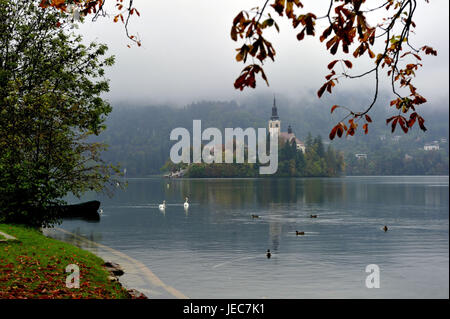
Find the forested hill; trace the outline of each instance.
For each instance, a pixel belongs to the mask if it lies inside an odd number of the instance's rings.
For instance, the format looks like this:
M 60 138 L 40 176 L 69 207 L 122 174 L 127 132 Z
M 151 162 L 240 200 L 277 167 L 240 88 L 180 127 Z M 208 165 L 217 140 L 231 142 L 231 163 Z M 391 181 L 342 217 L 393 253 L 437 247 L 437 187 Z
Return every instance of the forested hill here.
M 143 176 L 161 173 L 160 169 L 168 158 L 170 149 L 175 142 L 169 139 L 171 130 L 177 127 L 182 127 L 192 131 L 192 120 L 197 119 L 202 120 L 202 130 L 208 127 L 217 127 L 223 132 L 226 127 L 236 128 L 259 127 L 266 127 L 271 114 L 273 99 L 259 96 L 240 104 L 233 101 L 229 102 L 207 101 L 192 104 L 181 108 L 162 105 L 137 106 L 129 105 L 113 105 L 114 109 L 107 121 L 107 129 L 96 139 L 110 145 L 103 157 L 107 162 L 120 163 L 122 168 L 126 168 L 128 176 Z M 344 151 L 347 164 L 347 174 L 387 174 L 391 175 L 414 174 L 448 174 L 448 143 L 440 143 L 440 152 L 423 152 L 423 144 L 444 138 L 448 139 L 448 111 L 441 107 L 428 110 L 424 107 L 422 113 L 425 119 L 428 131 L 424 133 L 416 129 L 406 135 L 399 129 L 392 135 L 384 120 L 393 114 L 393 110 L 379 108 L 370 114 L 374 122 L 369 127 L 369 135 L 364 135 L 362 130 L 350 138 L 334 139 L 331 143 L 335 149 Z M 325 144 L 329 142 L 328 136 L 330 129 L 341 119 L 339 114 L 330 115 L 329 106 L 325 104 L 304 104 L 286 100 L 281 97 L 277 99 L 278 112 L 281 121 L 282 131 L 286 131 L 289 123 L 298 138 L 304 142 L 308 133 L 322 136 Z M 355 153 L 364 153 L 368 156 L 367 160 L 356 160 Z M 406 154 L 413 158 L 405 168 L 404 159 Z M 422 163 L 413 164 L 416 159 Z M 358 99 L 352 96 L 353 103 Z M 436 171 L 435 166 L 440 166 Z

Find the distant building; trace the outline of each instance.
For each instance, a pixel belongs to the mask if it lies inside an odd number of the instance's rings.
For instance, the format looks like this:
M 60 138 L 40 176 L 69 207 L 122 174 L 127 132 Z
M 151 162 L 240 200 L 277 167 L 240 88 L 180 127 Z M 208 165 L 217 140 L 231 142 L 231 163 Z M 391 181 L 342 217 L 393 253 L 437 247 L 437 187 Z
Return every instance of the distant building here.
M 392 137 L 392 140 L 396 142 L 398 142 L 400 140 L 401 136 L 400 135 L 396 135 Z
M 358 159 L 367 159 L 367 154 L 363 153 L 359 154 L 355 154 L 355 157 Z
M 441 138 L 440 141 L 442 143 L 447 143 L 447 138 Z
M 272 108 L 272 116 L 270 117 L 269 124 L 269 134 L 272 136 L 276 131 L 278 134 L 279 137 L 280 135 L 281 127 L 281 123 L 278 116 L 277 111 L 276 102 L 274 97 L 274 104 Z
M 424 146 L 424 150 L 427 151 L 431 151 L 438 150 L 440 149 L 438 144 L 425 144 Z
M 404 157 L 405 161 L 409 161 L 413 159 L 413 157 L 408 154 L 404 154 L 406 155 Z
M 272 115 L 269 121 L 269 134 L 272 135 L 276 132 L 278 133 L 279 139 L 281 141 L 284 143 L 289 142 L 287 143 L 292 143 L 292 141 L 295 141 L 296 147 L 296 149 L 302 151 L 304 154 L 306 149 L 304 143 L 298 139 L 295 135 L 292 130 L 292 128 L 289 124 L 287 132 L 281 132 L 281 122 L 277 112 L 276 101 L 274 97 L 274 104 L 272 108 Z

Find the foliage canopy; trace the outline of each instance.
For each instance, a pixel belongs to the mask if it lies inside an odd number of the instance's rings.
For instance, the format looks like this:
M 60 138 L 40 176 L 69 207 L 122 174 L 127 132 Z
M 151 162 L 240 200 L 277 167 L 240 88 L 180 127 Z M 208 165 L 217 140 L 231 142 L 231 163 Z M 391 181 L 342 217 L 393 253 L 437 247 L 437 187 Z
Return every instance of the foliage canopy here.
M 107 46 L 93 43 L 87 46 L 82 43 L 82 38 L 68 31 L 69 25 L 61 25 L 59 21 L 67 15 L 40 9 L 35 1 L 16 0 L 12 1 L 0 0 L 0 198 L 0 221 L 30 224 L 34 226 L 47 226 L 59 221 L 58 210 L 52 208 L 63 203 L 60 199 L 69 192 L 79 195 L 88 190 L 102 190 L 116 168 L 101 162 L 100 153 L 106 147 L 102 144 L 89 142 L 87 137 L 99 134 L 105 127 L 103 123 L 107 114 L 111 112 L 111 106 L 100 97 L 101 93 L 108 91 L 108 82 L 104 78 L 104 67 L 114 64 L 114 57 L 105 57 Z

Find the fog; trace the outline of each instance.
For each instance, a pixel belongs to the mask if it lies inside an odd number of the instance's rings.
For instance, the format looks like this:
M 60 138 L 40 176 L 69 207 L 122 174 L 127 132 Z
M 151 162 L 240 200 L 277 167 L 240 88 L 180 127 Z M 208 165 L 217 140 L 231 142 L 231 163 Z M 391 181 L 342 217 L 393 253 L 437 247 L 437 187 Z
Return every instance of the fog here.
M 125 102 L 136 104 L 164 103 L 182 105 L 202 100 L 241 100 L 254 95 L 282 95 L 290 99 L 310 101 L 317 98 L 315 93 L 322 84 L 327 73 L 327 64 L 333 60 L 344 56 L 337 54 L 335 58 L 329 55 L 317 38 L 297 42 L 295 31 L 285 17 L 277 17 L 274 11 L 270 8 L 281 28 L 280 33 L 267 32 L 266 36 L 273 44 L 277 53 L 274 62 L 269 61 L 263 66 L 271 84 L 268 88 L 260 77 L 256 89 L 246 89 L 242 92 L 234 89 L 233 84 L 244 65 L 235 61 L 236 49 L 243 43 L 231 41 L 230 34 L 232 20 L 240 10 L 262 5 L 264 1 L 248 0 L 188 0 L 156 1 L 134 0 L 135 6 L 140 11 L 141 17 L 134 16 L 130 21 L 129 29 L 132 34 L 139 34 L 143 46 L 129 48 L 123 24 L 112 22 L 112 16 L 98 19 L 95 23 L 88 21 L 79 28 L 87 41 L 93 40 L 108 44 L 110 54 L 116 55 L 116 64 L 106 72 L 112 89 L 106 96 L 113 103 Z M 426 56 L 423 60 L 423 69 L 418 72 L 415 82 L 419 92 L 433 104 L 448 108 L 449 64 L 449 24 L 448 1 L 434 0 L 427 4 L 424 0 L 419 0 L 414 21 L 417 25 L 416 34 L 410 40 L 417 48 L 426 44 L 438 50 L 438 57 Z M 365 93 L 369 98 L 373 93 L 373 77 L 363 80 L 341 82 L 335 89 L 341 93 L 348 91 Z M 357 59 L 352 70 L 355 74 L 366 70 L 373 65 L 373 60 Z M 304 2 L 307 9 L 313 4 L 320 14 L 326 12 L 326 6 L 311 0 Z M 106 7 L 107 12 L 113 14 L 115 1 L 109 0 Z M 375 7 L 383 1 L 367 1 Z M 388 83 L 382 83 L 381 90 L 388 90 Z

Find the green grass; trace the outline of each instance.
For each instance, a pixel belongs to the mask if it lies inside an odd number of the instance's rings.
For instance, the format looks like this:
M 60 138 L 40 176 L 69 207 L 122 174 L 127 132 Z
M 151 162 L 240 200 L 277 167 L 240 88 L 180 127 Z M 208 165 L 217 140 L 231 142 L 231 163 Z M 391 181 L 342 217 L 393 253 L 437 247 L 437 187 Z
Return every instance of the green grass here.
M 0 224 L 0 230 L 17 238 L 21 242 L 6 242 L 0 243 L 0 299 L 5 298 L 105 298 L 110 299 L 129 298 L 128 293 L 120 284 L 108 280 L 109 273 L 102 266 L 105 261 L 89 252 L 74 246 L 45 236 L 38 230 L 22 226 L 14 225 Z M 80 288 L 66 288 L 66 279 L 69 274 L 64 271 L 69 264 L 77 264 L 80 269 Z

